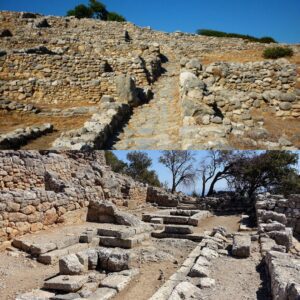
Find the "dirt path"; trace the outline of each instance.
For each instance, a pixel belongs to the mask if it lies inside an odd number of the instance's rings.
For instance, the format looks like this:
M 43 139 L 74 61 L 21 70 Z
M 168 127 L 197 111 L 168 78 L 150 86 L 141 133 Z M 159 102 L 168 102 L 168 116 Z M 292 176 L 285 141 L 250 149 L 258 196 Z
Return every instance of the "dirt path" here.
M 48 266 L 40 264 L 36 262 L 29 258 L 27 258 L 20 254 L 17 257 L 11 256 L 12 254 L 5 252 L 0 252 L 0 288 L 1 294 L 0 298 L 4 300 L 13 300 L 17 294 L 21 294 L 23 293 L 42 286 L 45 279 L 53 276 L 58 273 L 58 266 Z
M 135 109 L 131 118 L 123 130 L 123 132 L 118 135 L 117 140 L 118 140 L 113 147 L 115 149 L 120 149 L 124 150 L 129 149 L 167 149 L 181 149 L 181 146 L 179 136 L 179 131 L 181 127 L 181 112 L 179 100 L 179 88 L 178 84 L 179 76 L 179 63 L 176 61 L 169 61 L 162 66 L 167 70 L 153 86 L 154 98 L 150 102 Z
M 239 215 L 218 216 L 214 215 L 201 221 L 199 223 L 197 230 L 197 232 L 211 231 L 212 229 L 216 227 L 221 226 L 225 227 L 228 233 L 234 233 L 238 231 L 241 218 L 242 217 Z
M 216 284 L 214 289 L 203 290 L 204 299 L 209 300 L 217 299 L 232 300 L 271 300 L 271 299 L 266 282 L 266 276 L 264 272 L 264 268 L 261 264 L 261 256 L 260 256 L 258 243 L 252 243 L 252 254 L 250 258 L 244 259 L 238 259 L 228 256 L 219 258 L 213 261 L 213 264 L 210 269 L 211 271 L 211 278 L 215 278 Z

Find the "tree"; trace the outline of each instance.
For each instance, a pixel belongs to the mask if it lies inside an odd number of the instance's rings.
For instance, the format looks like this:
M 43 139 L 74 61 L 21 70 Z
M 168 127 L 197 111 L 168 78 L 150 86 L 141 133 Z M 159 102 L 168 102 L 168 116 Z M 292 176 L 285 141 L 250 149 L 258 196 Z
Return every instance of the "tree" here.
M 239 158 L 245 158 L 248 154 L 249 156 L 249 152 L 245 151 L 244 152 L 234 151 L 216 151 L 214 157 L 213 164 L 214 165 L 210 167 L 214 171 L 213 176 L 209 179 L 213 178 L 211 182 L 209 190 L 207 196 L 211 196 L 215 191 L 214 187 L 217 182 L 224 179 L 228 181 L 229 178 L 231 174 L 231 170 Z
M 147 183 L 154 186 L 161 186 L 157 175 L 155 171 L 149 169 L 152 165 L 152 160 L 148 155 L 146 152 L 136 151 L 135 151 L 127 153 L 127 158 L 129 162 L 128 166 L 126 170 L 126 174 L 130 176 L 136 180 L 145 183 Z
M 209 155 L 203 159 L 200 165 L 200 167 L 198 171 L 200 174 L 202 182 L 202 188 L 201 197 L 205 197 L 206 185 L 210 179 L 211 180 L 214 177 L 217 170 L 219 164 L 217 158 L 217 152 L 215 151 L 209 151 Z
M 121 15 L 117 13 L 113 12 L 109 12 L 107 16 L 107 21 L 113 21 L 122 22 L 126 22 L 126 19 Z
M 119 173 L 126 173 L 127 165 L 126 163 L 119 159 L 117 157 L 112 151 L 105 151 L 105 153 L 106 163 L 111 167 L 112 171 Z
M 298 154 L 287 151 L 267 151 L 251 157 L 238 159 L 230 171 L 230 177 L 229 181 L 231 186 L 237 191 L 243 195 L 246 195 L 251 198 L 256 192 L 263 191 L 276 192 L 283 191 L 288 194 L 295 190 L 299 189 L 299 177 L 294 167 L 298 160 Z M 288 191 L 285 185 L 288 179 L 292 179 L 292 182 L 289 182 L 289 189 Z
M 194 162 L 195 162 L 195 158 L 192 152 L 188 151 L 181 151 L 174 150 L 170 151 L 163 151 L 158 161 L 165 166 L 171 171 L 172 175 L 172 187 L 171 192 L 174 193 L 180 184 L 187 186 L 193 183 L 196 175 L 196 171 L 193 166 Z
M 106 6 L 102 3 L 98 1 L 94 0 L 90 0 L 89 2 L 89 6 L 93 13 L 93 17 L 97 19 L 103 20 L 107 20 L 109 12 L 107 11 Z
M 121 15 L 117 13 L 113 12 L 109 12 L 106 7 L 102 2 L 95 0 L 89 0 L 89 5 L 87 6 L 83 4 L 81 4 L 77 6 L 73 9 L 68 11 L 67 14 L 69 16 L 74 16 L 77 18 L 92 18 L 101 20 L 106 21 L 114 21 L 123 22 L 127 20 Z
M 93 12 L 90 7 L 85 6 L 84 4 L 77 5 L 74 9 L 70 10 L 67 12 L 67 16 L 74 16 L 79 19 L 84 18 L 92 18 L 93 14 Z

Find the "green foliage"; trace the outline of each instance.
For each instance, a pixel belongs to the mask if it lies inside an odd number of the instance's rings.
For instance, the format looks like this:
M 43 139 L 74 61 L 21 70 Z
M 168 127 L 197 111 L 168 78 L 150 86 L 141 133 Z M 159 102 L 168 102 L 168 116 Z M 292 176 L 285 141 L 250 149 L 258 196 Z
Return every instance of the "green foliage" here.
M 230 181 L 235 190 L 243 194 L 247 193 L 250 197 L 257 192 L 262 190 L 266 190 L 270 192 L 284 191 L 288 194 L 300 187 L 299 186 L 299 182 L 295 179 L 298 175 L 294 167 L 298 160 L 298 155 L 288 151 L 268 151 L 246 158 L 237 159 L 230 171 Z M 293 179 L 289 184 L 288 190 L 285 185 L 289 177 Z
M 269 44 L 272 43 L 277 43 L 277 41 L 271 37 L 262 37 L 261 39 L 260 37 L 260 42 L 263 43 Z
M 294 54 L 292 49 L 288 47 L 270 47 L 272 48 L 267 48 L 263 53 L 263 57 L 267 59 L 276 59 L 284 57 L 290 57 Z
M 125 173 L 127 168 L 127 164 L 121 160 L 119 160 L 115 154 L 111 151 L 105 151 L 105 153 L 106 163 L 111 167 L 112 171 L 119 173 Z
M 89 2 L 89 6 L 93 13 L 93 17 L 97 19 L 103 20 L 107 20 L 108 15 L 109 13 L 106 8 L 106 6 L 102 3 L 98 1 L 94 0 L 90 0 Z
M 157 175 L 155 171 L 148 169 L 152 166 L 152 161 L 147 154 L 148 153 L 138 151 L 128 152 L 127 158 L 129 162 L 128 164 L 121 160 L 117 158 L 113 151 L 105 151 L 106 163 L 111 167 L 112 171 L 125 174 L 140 182 L 154 186 L 159 186 L 160 188 L 161 184 Z
M 126 22 L 126 19 L 121 15 L 117 13 L 113 12 L 109 12 L 107 17 L 107 21 L 113 21 L 122 22 Z
M 88 7 L 82 4 L 79 5 L 74 8 L 75 9 L 70 10 L 67 12 L 67 16 L 74 16 L 79 19 L 84 18 L 92 18 L 93 14 L 93 11 Z
M 137 151 L 133 151 L 133 152 L 128 153 L 127 158 L 129 162 L 128 166 L 126 170 L 126 174 L 138 181 L 149 184 L 153 186 L 161 186 L 161 184 L 155 171 L 149 169 L 152 165 L 152 161 L 151 159 L 146 152 Z
M 251 42 L 270 43 L 277 43 L 274 39 L 270 37 L 266 37 L 258 38 L 248 35 L 239 34 L 233 33 L 228 33 L 220 31 L 205 29 L 199 29 L 201 30 L 197 30 L 197 34 L 206 36 L 219 37 L 237 38 L 241 38 L 245 40 L 247 40 Z
M 67 12 L 67 16 L 74 16 L 77 18 L 93 18 L 105 21 L 111 21 L 126 22 L 126 19 L 121 15 L 117 13 L 113 12 L 109 12 L 106 8 L 106 7 L 102 2 L 95 0 L 89 0 L 89 5 L 87 6 L 83 4 L 77 5 L 74 9 L 70 10 Z

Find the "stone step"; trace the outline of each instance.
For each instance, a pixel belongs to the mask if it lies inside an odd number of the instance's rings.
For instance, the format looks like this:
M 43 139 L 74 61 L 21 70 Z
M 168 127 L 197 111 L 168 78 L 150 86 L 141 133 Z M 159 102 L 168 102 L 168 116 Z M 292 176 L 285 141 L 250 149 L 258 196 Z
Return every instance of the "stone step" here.
M 196 242 L 201 242 L 203 238 L 203 235 L 197 234 L 184 234 L 168 233 L 163 230 L 164 231 L 156 231 L 152 232 L 151 236 L 155 238 L 162 239 L 168 238 L 179 239 L 185 239 L 190 240 Z
M 92 242 L 90 243 L 79 243 L 62 249 L 56 250 L 43 254 L 39 255 L 37 259 L 39 262 L 47 265 L 51 265 L 56 264 L 59 260 L 61 258 L 69 254 L 75 254 L 79 252 L 90 248 L 99 246 L 99 238 L 93 238 Z
M 150 233 L 142 233 L 129 238 L 123 239 L 115 237 L 104 236 L 100 236 L 100 244 L 101 246 L 110 247 L 116 247 L 120 248 L 129 249 L 133 248 L 139 245 L 144 241 L 149 239 L 150 237 Z
M 210 212 L 206 211 L 198 211 L 197 213 L 190 216 L 171 215 L 153 214 L 144 214 L 141 219 L 145 222 L 151 222 L 153 218 L 162 218 L 164 224 L 170 224 L 187 225 L 198 226 L 200 220 L 202 220 L 210 216 Z
M 121 239 L 127 239 L 132 237 L 136 235 L 136 231 L 135 228 L 117 229 L 111 229 L 99 228 L 97 232 L 98 235 L 104 237 L 113 237 Z
M 80 235 L 72 235 L 68 236 L 63 236 L 63 238 L 54 242 L 44 243 L 46 242 L 39 242 L 38 239 L 36 241 L 28 239 L 26 239 L 26 237 L 17 238 L 13 240 L 12 245 L 16 248 L 33 255 L 37 255 L 44 254 L 51 251 L 63 249 L 79 243 L 80 239 Z
M 170 225 L 166 225 L 164 231 L 165 233 L 178 234 L 192 234 L 193 232 L 193 227 L 191 226 L 184 226 L 176 225 L 178 226 Z

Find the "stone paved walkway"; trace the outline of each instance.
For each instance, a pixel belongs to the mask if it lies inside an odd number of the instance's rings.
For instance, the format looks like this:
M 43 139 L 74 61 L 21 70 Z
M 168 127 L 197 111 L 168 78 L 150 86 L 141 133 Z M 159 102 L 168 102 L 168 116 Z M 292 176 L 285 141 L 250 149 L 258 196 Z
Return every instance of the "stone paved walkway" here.
M 181 119 L 182 121 L 179 99 L 179 86 L 178 82 L 179 78 L 179 62 L 175 62 L 167 62 L 162 66 L 167 70 L 153 86 L 154 97 L 150 102 L 135 109 L 131 118 L 121 133 L 117 136 L 117 141 L 112 148 L 116 149 L 120 149 L 124 150 L 129 149 L 135 149 L 139 150 L 144 149 L 181 149 L 181 145 L 179 137 L 179 131 L 181 127 Z

